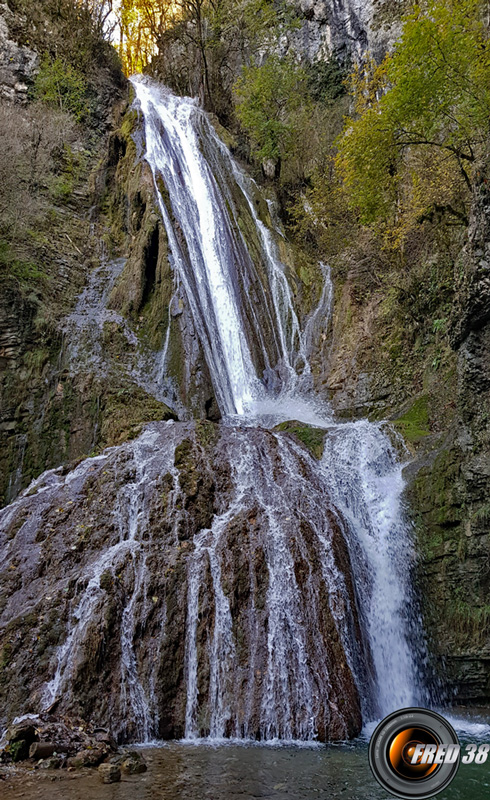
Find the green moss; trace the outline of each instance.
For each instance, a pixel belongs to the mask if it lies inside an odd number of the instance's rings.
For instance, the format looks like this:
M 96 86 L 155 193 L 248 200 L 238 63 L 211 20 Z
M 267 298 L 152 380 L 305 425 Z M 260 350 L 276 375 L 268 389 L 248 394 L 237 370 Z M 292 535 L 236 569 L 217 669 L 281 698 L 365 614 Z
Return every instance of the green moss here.
M 446 608 L 448 627 L 459 643 L 462 644 L 469 641 L 473 647 L 476 644 L 483 645 L 490 634 L 490 604 L 485 604 L 480 606 L 476 606 L 467 602 L 456 596 Z
M 0 279 L 13 279 L 22 285 L 26 285 L 30 287 L 34 284 L 38 283 L 47 277 L 41 268 L 34 262 L 29 260 L 22 260 L 14 255 L 9 244 L 4 240 L 0 240 Z
M 416 513 L 424 518 L 424 523 L 421 533 L 421 544 L 422 548 L 429 535 L 434 541 L 434 536 L 440 536 L 444 530 L 444 541 L 449 536 L 459 538 L 458 527 L 463 517 L 462 502 L 460 493 L 459 480 L 461 457 L 459 451 L 452 449 L 444 449 L 437 456 L 432 466 L 421 468 L 413 482 L 411 492 L 414 498 L 413 506 Z
M 107 592 L 110 592 L 113 586 L 113 577 L 112 573 L 108 570 L 104 571 L 101 576 L 99 582 L 100 588 Z
M 129 440 L 138 436 L 144 424 L 153 421 L 177 419 L 175 413 L 164 404 L 145 392 L 139 387 L 131 385 L 112 392 L 105 394 L 101 402 L 102 421 L 100 438 L 98 443 L 99 447 L 111 446 Z
M 41 346 L 42 347 L 32 349 L 24 353 L 23 360 L 24 363 L 28 372 L 28 377 L 35 375 L 39 376 L 42 372 L 44 367 L 50 360 L 51 354 L 49 350 Z
M 276 426 L 273 430 L 287 432 L 304 444 L 312 454 L 318 460 L 322 457 L 324 448 L 324 440 L 327 432 L 323 429 L 317 428 L 294 421 L 287 421 Z
M 410 408 L 404 415 L 393 421 L 394 425 L 401 434 L 410 442 L 416 443 L 429 434 L 428 401 L 427 395 L 417 399 Z
M 237 138 L 226 128 L 221 124 L 216 116 L 213 113 L 210 117 L 210 120 L 215 130 L 219 137 L 224 143 L 231 151 L 236 150 L 238 146 Z
M 207 420 L 198 420 L 195 427 L 196 432 L 196 436 L 200 444 L 204 447 L 212 446 L 215 445 L 219 437 L 219 427 L 214 423 Z
M 120 128 L 120 131 L 125 140 L 129 143 L 129 141 L 132 136 L 138 128 L 139 118 L 137 110 L 132 108 L 129 108 L 124 115 Z
M 178 324 L 175 320 L 171 318 L 170 323 L 171 324 L 169 346 L 167 356 L 167 368 L 168 374 L 172 376 L 182 391 L 184 390 L 185 382 L 185 352 L 182 338 Z
M 0 682 L 5 683 L 7 680 L 6 670 L 10 663 L 12 659 L 13 653 L 13 649 L 11 644 L 7 642 L 3 645 L 0 656 Z
M 471 518 L 471 522 L 479 526 L 488 526 L 490 522 L 490 503 L 485 503 L 472 513 Z
M 20 740 L 15 742 L 14 742 L 9 745 L 9 752 L 13 762 L 18 762 L 27 759 L 29 754 L 29 747 L 28 743 L 24 740 Z

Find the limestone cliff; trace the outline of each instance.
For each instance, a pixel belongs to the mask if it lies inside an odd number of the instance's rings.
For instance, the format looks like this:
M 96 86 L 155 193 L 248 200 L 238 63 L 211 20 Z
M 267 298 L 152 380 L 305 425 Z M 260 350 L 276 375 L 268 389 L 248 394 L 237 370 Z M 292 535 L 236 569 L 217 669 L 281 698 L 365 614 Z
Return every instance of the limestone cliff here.
M 400 12 L 396 5 L 388 17 L 378 14 L 380 3 L 375 0 L 299 0 L 299 7 L 301 23 L 299 29 L 291 37 L 292 46 L 302 57 L 312 62 L 327 59 L 334 54 L 341 62 L 360 60 L 367 52 L 379 61 L 398 36 L 400 28 L 397 19 Z

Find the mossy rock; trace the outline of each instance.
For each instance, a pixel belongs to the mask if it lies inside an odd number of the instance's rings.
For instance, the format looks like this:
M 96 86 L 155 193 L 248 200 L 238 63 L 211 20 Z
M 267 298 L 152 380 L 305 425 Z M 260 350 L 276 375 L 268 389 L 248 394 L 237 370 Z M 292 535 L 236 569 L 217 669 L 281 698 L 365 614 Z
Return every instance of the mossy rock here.
M 324 442 L 327 431 L 324 429 L 318 428 L 295 421 L 289 421 L 278 424 L 273 430 L 280 431 L 288 433 L 305 445 L 312 455 L 318 460 L 322 457 L 324 449 Z
M 185 439 L 175 448 L 174 464 L 180 473 L 179 481 L 181 489 L 185 495 L 192 498 L 197 495 L 199 474 L 196 463 L 196 455 L 192 443 L 189 439 Z
M 103 415 L 100 438 L 98 442 L 98 448 L 120 444 L 135 438 L 141 433 L 144 424 L 154 421 L 177 420 L 177 415 L 162 402 L 158 401 L 139 387 L 129 385 L 116 391 L 107 394 L 102 398 L 101 407 Z
M 10 744 L 9 748 L 9 752 L 13 762 L 17 762 L 25 760 L 29 757 L 29 745 L 27 741 L 23 740 L 19 740 Z
M 219 428 L 217 424 L 208 420 L 197 420 L 195 426 L 197 440 L 204 448 L 209 447 L 213 447 L 217 442 L 219 438 Z
M 429 426 L 428 407 L 428 399 L 426 395 L 418 398 L 404 415 L 394 420 L 393 424 L 408 442 L 416 444 L 422 439 L 430 434 Z

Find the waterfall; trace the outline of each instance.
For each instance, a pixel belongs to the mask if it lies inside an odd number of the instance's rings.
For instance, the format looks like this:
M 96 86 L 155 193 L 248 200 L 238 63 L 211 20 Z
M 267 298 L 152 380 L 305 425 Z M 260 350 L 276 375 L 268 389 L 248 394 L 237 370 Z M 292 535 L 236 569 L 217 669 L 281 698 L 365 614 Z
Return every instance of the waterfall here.
M 177 97 L 144 77 L 132 81 L 143 117 L 146 152 L 167 237 L 175 282 L 173 296 L 189 306 L 212 381 L 223 422 L 153 422 L 136 438 L 75 466 L 46 472 L 0 514 L 0 578 L 8 588 L 0 616 L 14 649 L 27 638 L 29 643 L 16 653 L 10 681 L 30 679 L 29 693 L 44 710 L 53 707 L 109 725 L 119 740 L 148 741 L 155 738 L 289 740 L 338 740 L 358 735 L 363 723 L 424 700 L 415 653 L 424 649 L 409 580 L 414 556 L 403 504 L 405 448 L 388 423 L 338 422 L 328 404 L 315 395 L 309 358 L 331 315 L 333 288 L 328 265 L 318 265 L 323 282 L 316 306 L 302 322 L 295 309 L 281 227 L 272 205 L 235 161 L 194 99 Z M 151 364 L 140 363 L 125 319 L 106 308 L 110 291 L 122 269 L 122 262 L 105 262 L 96 270 L 65 325 L 67 351 L 104 375 L 105 365 L 102 334 L 105 322 L 117 325 L 128 342 L 127 371 L 150 392 L 165 397 L 170 328 L 164 332 L 161 351 Z M 26 696 L 24 683 L 10 697 Z M 2 709 L 0 722 L 7 721 L 9 709 Z
M 333 292 L 328 268 L 323 264 L 324 284 L 319 304 L 301 331 L 285 269 L 279 258 L 276 239 L 283 234 L 270 218 L 268 226 L 257 211 L 256 188 L 230 155 L 195 100 L 179 97 L 139 76 L 132 81 L 144 117 L 146 152 L 171 248 L 178 282 L 182 282 L 208 363 L 221 412 L 241 424 L 264 424 L 292 418 L 328 428 L 323 456 L 315 471 L 324 491 L 323 518 L 314 521 L 319 542 L 326 536 L 326 511 L 336 507 L 349 551 L 360 621 L 364 627 L 372 665 L 361 664 L 353 643 L 345 639 L 354 634 L 344 613 L 335 620 L 353 675 L 364 696 L 364 716 L 383 715 L 399 707 L 415 704 L 422 698 L 410 633 L 414 621 L 411 615 L 410 567 L 413 561 L 410 533 L 403 513 L 403 448 L 386 425 L 362 422 L 338 424 L 325 403 L 321 409 L 304 377 L 310 374 L 308 358 L 319 324 L 330 312 Z M 270 620 L 267 689 L 263 697 L 262 736 L 314 736 L 314 701 L 303 629 L 294 622 L 300 616 L 285 526 L 273 495 L 279 491 L 273 480 L 255 487 L 267 516 L 269 533 Z M 237 509 L 229 509 L 198 537 L 190 568 L 187 632 L 187 696 L 186 733 L 197 736 L 197 652 L 195 642 L 199 590 L 205 557 L 209 560 L 215 595 L 215 614 L 212 663 L 211 736 L 223 735 L 232 712 L 223 710 L 227 669 L 233 675 L 236 657 L 228 598 L 224 595 L 218 546 L 223 527 Z M 252 490 L 256 453 L 240 453 L 235 477 L 238 505 L 241 493 Z M 294 695 L 305 713 L 305 721 L 294 729 L 278 720 L 279 708 L 287 708 Z M 281 440 L 282 468 L 298 472 L 298 465 L 292 445 Z M 244 204 L 253 224 L 254 252 L 240 231 Z M 338 571 L 326 578 L 330 593 L 340 591 L 345 601 L 347 594 Z M 285 671 L 295 663 L 296 685 L 292 688 Z M 260 305 L 247 306 L 251 290 L 258 293 Z M 267 319 L 270 341 L 266 342 L 259 335 Z M 328 543 L 321 544 L 325 570 L 329 555 Z M 372 667 L 375 687 L 370 696 L 368 673 Z
M 283 408 L 282 418 L 290 418 L 287 402 L 296 395 L 301 382 L 296 367 L 301 364 L 303 384 L 309 372 L 306 337 L 301 331 L 284 267 L 280 260 L 273 234 L 259 217 L 252 183 L 233 160 L 195 99 L 177 97 L 163 87 L 156 87 L 146 79 L 136 77 L 133 83 L 145 120 L 146 159 L 150 165 L 178 279 L 183 285 L 210 371 L 220 409 L 224 415 L 254 416 L 271 411 L 270 399 L 274 398 L 276 417 Z M 331 297 L 322 293 L 318 311 L 325 310 Z M 250 232 L 246 239 L 242 227 Z
M 377 698 L 379 713 L 384 716 L 396 709 L 417 705 L 423 698 L 414 653 L 422 647 L 415 614 L 410 613 L 413 601 L 410 586 L 410 572 L 414 556 L 410 544 L 410 535 L 404 515 L 402 496 L 404 485 L 400 452 L 404 447 L 400 439 L 382 425 L 363 420 L 356 423 L 341 425 L 329 433 L 320 467 L 327 483 L 332 501 L 343 516 L 356 582 L 364 588 L 359 597 L 366 626 L 377 679 Z

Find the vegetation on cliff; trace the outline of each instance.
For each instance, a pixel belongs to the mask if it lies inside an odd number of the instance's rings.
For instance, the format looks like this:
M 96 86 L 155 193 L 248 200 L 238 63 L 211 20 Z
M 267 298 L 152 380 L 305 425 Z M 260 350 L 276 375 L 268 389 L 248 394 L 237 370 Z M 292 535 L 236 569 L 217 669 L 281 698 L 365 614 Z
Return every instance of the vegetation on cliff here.
M 38 4 L 15 0 L 2 8 L 2 21 L 7 24 L 15 79 L 26 83 L 17 103 L 0 100 L 0 128 L 3 148 L 0 157 L 0 406 L 0 495 L 5 503 L 45 468 L 91 451 L 101 403 L 101 386 L 86 376 L 72 382 L 63 363 L 63 341 L 59 323 L 68 314 L 100 254 L 92 210 L 94 202 L 94 170 L 105 151 L 107 131 L 113 120 L 113 107 L 124 96 L 125 82 L 115 50 L 100 35 L 100 25 L 85 4 L 44 0 Z M 22 73 L 26 53 L 30 53 L 31 71 Z M 2 81 L 9 81 L 8 65 L 2 73 Z
M 477 0 L 463 3 L 431 0 L 424 9 L 418 6 L 405 18 L 402 37 L 381 65 L 370 63 L 356 67 L 352 77 L 351 91 L 353 95 L 355 116 L 347 124 L 347 129 L 339 141 L 338 167 L 350 204 L 356 209 L 363 224 L 376 223 L 384 234 L 403 237 L 409 229 L 436 212 L 463 223 L 467 222 L 472 166 L 487 143 L 490 108 L 490 44 L 487 27 L 482 15 L 484 5 Z

